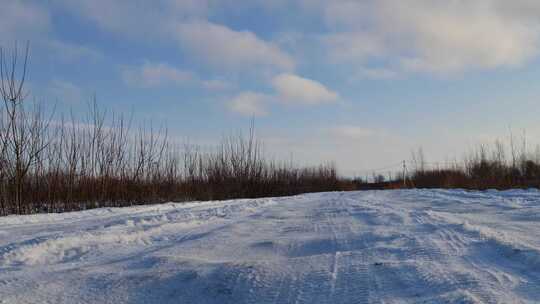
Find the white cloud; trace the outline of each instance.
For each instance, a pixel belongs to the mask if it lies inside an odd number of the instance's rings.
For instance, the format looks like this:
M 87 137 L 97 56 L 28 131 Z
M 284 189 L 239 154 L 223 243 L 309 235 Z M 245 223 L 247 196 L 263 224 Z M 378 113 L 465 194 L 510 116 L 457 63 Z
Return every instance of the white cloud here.
M 272 84 L 278 94 L 277 98 L 284 102 L 291 103 L 307 104 L 310 105 L 335 102 L 339 99 L 339 95 L 336 92 L 332 91 L 319 82 L 292 74 L 281 74 L 272 79 Z
M 271 97 L 267 95 L 249 91 L 247 92 L 243 92 L 238 95 L 230 100 L 228 104 L 229 110 L 238 114 L 245 116 L 264 116 L 268 114 L 268 113 L 265 107 L 265 104 Z
M 286 103 L 290 104 L 311 105 L 315 105 L 334 102 L 339 99 L 339 95 L 335 92 L 331 91 L 322 84 L 316 81 L 308 79 L 292 74 L 283 73 L 273 78 L 271 83 L 274 88 L 275 92 L 271 94 L 265 94 L 249 91 L 241 93 L 229 101 L 228 106 L 231 111 L 248 116 L 261 116 L 269 114 L 265 107 L 269 104 Z
M 236 9 L 237 2 L 217 2 L 201 0 L 169 0 L 156 3 L 151 3 L 147 1 L 91 0 L 70 1 L 66 0 L 56 0 L 64 5 L 68 9 L 93 22 L 103 30 L 134 39 L 142 39 L 153 42 L 166 43 L 175 42 L 183 49 L 189 51 L 190 55 L 197 57 L 207 64 L 213 67 L 236 69 L 250 68 L 254 65 L 271 67 L 280 70 L 292 70 L 295 64 L 293 58 L 280 49 L 278 45 L 260 38 L 252 32 L 246 30 L 236 31 L 226 26 L 209 22 L 206 17 L 212 9 L 223 8 Z
M 318 6 L 327 23 L 335 32 L 325 37 L 323 41 L 334 60 L 363 64 L 368 59 L 387 61 L 388 65 L 407 71 L 424 71 L 438 73 L 448 73 L 459 72 L 471 69 L 484 69 L 519 66 L 532 59 L 538 52 L 540 33 L 540 6 L 528 0 L 509 1 L 497 0 L 462 1 L 429 1 L 425 0 L 395 1 L 390 0 L 364 1 L 337 0 L 329 2 L 316 2 L 310 6 Z
M 540 4 L 534 0 L 513 0 L 442 1 L 422 0 L 399 1 L 387 0 L 339 0 L 253 1 L 242 3 L 232 0 L 165 0 L 152 3 L 142 0 L 53 0 L 46 6 L 37 1 L 5 1 L 0 12 L 0 43 L 11 43 L 15 40 L 39 40 L 43 33 L 49 33 L 52 26 L 49 10 L 59 9 L 90 21 L 102 30 L 147 43 L 178 46 L 189 51 L 190 60 L 196 57 L 213 68 L 225 68 L 243 72 L 252 70 L 265 72 L 269 66 L 272 72 L 292 72 L 297 64 L 312 64 L 307 53 L 320 51 L 311 49 L 313 45 L 306 45 L 304 39 L 295 39 L 295 47 L 288 47 L 293 42 L 279 42 L 274 32 L 273 39 L 263 38 L 250 28 L 234 29 L 225 25 L 210 22 L 209 18 L 233 11 L 242 16 L 256 9 L 282 14 L 287 10 L 295 9 L 293 18 L 313 17 L 314 12 L 328 28 L 318 35 L 332 62 L 344 62 L 362 68 L 370 60 L 376 61 L 383 69 L 395 72 L 416 71 L 439 73 L 452 73 L 475 69 L 522 66 L 538 55 L 540 44 Z M 56 47 L 64 50 L 67 58 L 95 52 L 86 46 L 61 45 L 57 41 Z M 311 37 L 315 31 L 287 22 L 292 25 L 284 30 Z M 366 72 L 366 78 L 389 77 Z
M 282 70 L 290 70 L 294 68 L 294 60 L 288 55 L 280 50 L 278 46 L 270 42 L 264 41 L 251 32 L 247 31 L 235 31 L 225 26 L 203 21 L 175 24 L 175 32 L 179 41 L 181 46 L 213 66 L 232 68 L 244 67 L 245 68 L 255 65 L 269 66 Z
M 153 88 L 163 86 L 176 86 L 183 85 L 195 79 L 192 73 L 178 69 L 163 63 L 157 63 L 145 62 L 141 67 L 126 67 L 122 72 L 122 77 L 125 83 L 131 86 L 146 88 Z
M 221 79 L 207 79 L 209 80 L 200 79 L 196 74 L 186 70 L 182 70 L 165 63 L 156 63 L 147 61 L 139 66 L 127 66 L 122 68 L 121 75 L 123 82 L 131 87 L 146 88 L 170 87 L 189 86 L 214 91 L 222 91 L 230 89 L 234 87 L 234 84 Z
M 472 3 L 467 5 L 427 5 L 416 10 L 407 12 L 402 18 L 401 23 L 411 25 L 403 29 L 414 35 L 414 48 L 416 54 L 403 60 L 405 68 L 438 72 L 449 72 L 458 71 L 468 68 L 493 68 L 501 66 L 514 66 L 522 64 L 533 57 L 537 53 L 538 33 L 525 22 L 511 18 L 493 9 L 487 4 Z

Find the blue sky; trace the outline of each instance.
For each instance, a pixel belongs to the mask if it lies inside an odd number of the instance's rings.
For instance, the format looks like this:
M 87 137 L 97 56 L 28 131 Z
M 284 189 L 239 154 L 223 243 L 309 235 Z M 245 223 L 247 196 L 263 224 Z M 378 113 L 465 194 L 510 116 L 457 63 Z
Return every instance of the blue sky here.
M 540 115 L 540 62 L 538 57 L 540 37 L 540 3 L 532 0 L 478 0 L 474 1 L 308 0 L 165 0 L 161 1 L 93 0 L 65 0 L 31 1 L 0 0 L 0 44 L 9 48 L 15 40 L 31 42 L 30 88 L 32 96 L 60 109 L 81 111 L 94 93 L 103 107 L 120 112 L 132 113 L 137 120 L 165 124 L 177 139 L 203 144 L 215 142 L 224 134 L 247 128 L 252 117 L 270 155 L 280 158 L 293 156 L 298 162 L 307 164 L 334 160 L 344 174 L 353 174 L 409 158 L 411 150 L 422 146 L 430 162 L 458 158 L 474 144 L 508 138 L 510 129 L 518 135 L 525 130 L 532 147 L 540 134 L 538 119 Z

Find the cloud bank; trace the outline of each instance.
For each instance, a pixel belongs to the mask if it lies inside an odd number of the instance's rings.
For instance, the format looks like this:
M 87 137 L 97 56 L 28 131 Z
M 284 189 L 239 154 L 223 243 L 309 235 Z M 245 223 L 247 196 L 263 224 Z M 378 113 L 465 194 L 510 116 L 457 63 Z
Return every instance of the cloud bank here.
M 372 59 L 376 59 L 395 69 L 408 72 L 453 73 L 474 69 L 488 69 L 520 66 L 534 58 L 538 53 L 540 33 L 540 4 L 526 0 L 511 1 L 495 0 L 463 1 L 432 1 L 422 0 L 400 1 L 385 0 L 371 1 L 357 1 L 338 0 L 329 2 L 313 2 L 306 5 L 318 10 L 332 32 L 322 35 L 321 41 L 333 60 L 361 65 Z

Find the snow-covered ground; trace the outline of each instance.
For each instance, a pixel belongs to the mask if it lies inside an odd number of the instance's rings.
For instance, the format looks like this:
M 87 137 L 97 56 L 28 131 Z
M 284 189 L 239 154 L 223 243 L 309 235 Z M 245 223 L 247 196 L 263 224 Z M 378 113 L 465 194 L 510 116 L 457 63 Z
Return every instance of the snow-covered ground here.
M 0 218 L 0 303 L 346 303 L 540 303 L 540 191 L 473 192 L 438 190 L 404 190 L 311 194 L 282 198 L 162 205 L 114 209 L 103 209 L 52 215 L 12 216 Z

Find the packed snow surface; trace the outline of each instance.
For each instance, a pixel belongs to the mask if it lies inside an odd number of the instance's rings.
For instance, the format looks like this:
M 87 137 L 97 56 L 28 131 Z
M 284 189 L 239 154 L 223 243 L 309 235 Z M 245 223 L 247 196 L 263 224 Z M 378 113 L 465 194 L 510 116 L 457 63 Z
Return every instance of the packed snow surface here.
M 167 204 L 141 207 L 96 209 L 88 211 L 49 215 L 11 216 L 0 218 L 0 303 L 353 303 L 540 303 L 540 192 L 535 190 L 471 192 L 456 190 L 400 190 L 309 194 L 291 197 L 180 204 Z

